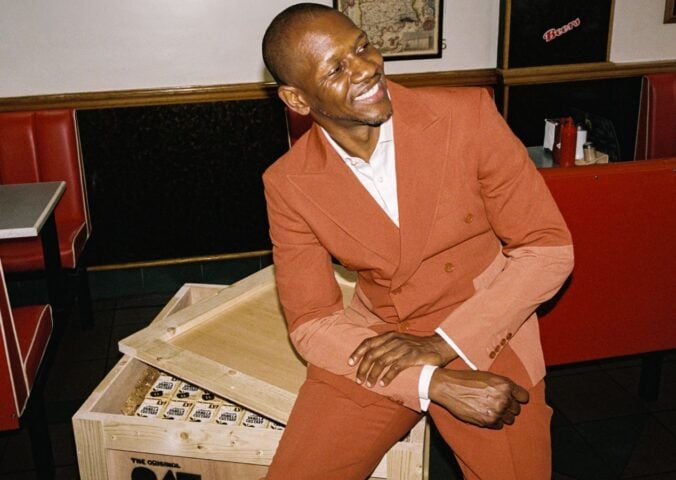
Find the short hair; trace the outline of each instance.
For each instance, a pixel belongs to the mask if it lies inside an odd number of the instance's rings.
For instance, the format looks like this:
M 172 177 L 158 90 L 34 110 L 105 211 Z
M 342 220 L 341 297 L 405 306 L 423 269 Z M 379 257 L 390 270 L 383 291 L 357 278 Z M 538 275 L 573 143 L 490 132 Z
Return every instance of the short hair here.
M 302 22 L 314 18 L 318 15 L 330 11 L 336 11 L 332 8 L 324 5 L 312 3 L 299 3 L 285 9 L 274 18 L 266 30 L 262 42 L 263 59 L 266 67 L 278 84 L 288 84 L 290 79 L 289 74 L 290 55 L 289 48 L 289 36 L 298 26 Z

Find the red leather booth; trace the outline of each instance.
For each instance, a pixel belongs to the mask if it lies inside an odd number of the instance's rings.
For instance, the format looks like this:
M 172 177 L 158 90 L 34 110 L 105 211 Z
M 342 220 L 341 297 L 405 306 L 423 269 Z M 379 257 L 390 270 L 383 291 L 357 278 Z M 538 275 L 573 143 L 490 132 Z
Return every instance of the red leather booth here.
M 676 72 L 647 75 L 643 77 L 635 153 L 635 160 L 657 158 L 663 158 L 676 156 Z
M 66 190 L 55 210 L 55 217 L 62 267 L 77 270 L 80 279 L 78 292 L 82 321 L 91 322 L 90 295 L 85 265 L 80 260 L 91 231 L 82 164 L 74 109 L 30 112 L 14 112 L 0 113 L 0 183 L 7 184 L 59 181 L 66 181 Z M 39 237 L 0 242 L 0 256 L 7 273 L 45 270 L 42 247 Z
M 676 158 L 540 170 L 568 224 L 574 240 L 576 260 L 572 276 L 554 301 L 541 307 L 541 335 L 547 363 L 553 365 L 671 349 L 676 347 Z

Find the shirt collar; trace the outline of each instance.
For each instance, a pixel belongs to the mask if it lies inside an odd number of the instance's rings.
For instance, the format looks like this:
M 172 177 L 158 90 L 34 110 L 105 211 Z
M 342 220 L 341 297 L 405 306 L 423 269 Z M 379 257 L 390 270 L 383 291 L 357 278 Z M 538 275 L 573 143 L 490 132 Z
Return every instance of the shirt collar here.
M 386 143 L 393 141 L 393 129 L 392 116 L 388 120 L 380 125 L 378 142 L 373 154 L 377 151 L 380 146 Z M 360 161 L 364 161 L 364 159 L 350 156 L 340 145 L 338 145 L 323 127 L 319 126 L 324 135 L 329 143 L 344 161 L 351 164 L 358 160 Z

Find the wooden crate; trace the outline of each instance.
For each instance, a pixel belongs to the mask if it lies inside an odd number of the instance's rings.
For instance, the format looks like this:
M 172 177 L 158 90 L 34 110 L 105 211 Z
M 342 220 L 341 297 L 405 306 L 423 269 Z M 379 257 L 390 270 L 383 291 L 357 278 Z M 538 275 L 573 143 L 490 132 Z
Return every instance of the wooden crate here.
M 148 418 L 123 414 L 138 383 L 154 368 L 188 381 L 274 421 L 285 424 L 297 391 L 305 376 L 305 367 L 290 346 L 277 300 L 272 269 L 268 268 L 229 287 L 189 284 L 183 286 L 148 327 L 119 343 L 124 356 L 89 397 L 73 418 L 81 480 L 127 480 L 143 473 L 145 478 L 188 480 L 226 479 L 257 480 L 264 476 L 282 434 L 281 430 Z M 406 438 L 390 450 L 373 474 L 372 479 L 422 480 L 427 478 L 427 430 L 424 418 Z M 266 336 L 262 344 L 252 341 L 251 328 Z M 341 287 L 349 295 L 354 285 L 340 276 Z M 229 332 L 225 341 L 218 332 Z

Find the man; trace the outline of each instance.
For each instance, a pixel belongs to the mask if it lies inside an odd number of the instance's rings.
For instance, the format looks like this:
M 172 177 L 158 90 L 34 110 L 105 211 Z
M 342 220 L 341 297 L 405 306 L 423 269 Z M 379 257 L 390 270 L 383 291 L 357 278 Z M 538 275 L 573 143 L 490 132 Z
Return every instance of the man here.
M 263 42 L 264 60 L 279 84 L 278 95 L 290 110 L 313 117 L 314 125 L 293 148 L 266 171 L 264 179 L 278 290 L 293 344 L 309 365 L 307 375 L 266 479 L 362 479 L 368 477 L 387 450 L 409 430 L 428 407 L 438 429 L 452 448 L 467 479 L 543 479 L 551 477 L 549 425 L 552 410 L 544 403 L 544 365 L 534 309 L 556 292 L 572 269 L 573 252 L 569 232 L 548 191 L 524 150 L 497 112 L 490 96 L 482 89 L 407 89 L 385 80 L 382 58 L 363 32 L 341 13 L 324 6 L 300 3 L 279 14 L 267 29 Z M 346 309 L 334 278 L 332 257 L 359 274 L 355 296 Z

